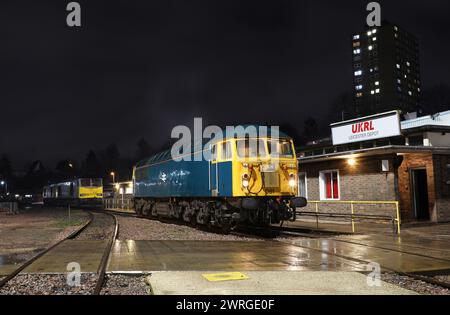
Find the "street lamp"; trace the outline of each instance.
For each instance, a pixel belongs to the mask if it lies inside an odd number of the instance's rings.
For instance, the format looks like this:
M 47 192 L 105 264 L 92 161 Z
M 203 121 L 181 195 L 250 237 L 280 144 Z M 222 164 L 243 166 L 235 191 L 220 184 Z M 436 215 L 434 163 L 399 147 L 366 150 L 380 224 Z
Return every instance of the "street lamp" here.
M 110 175 L 112 176 L 113 182 L 114 184 L 115 182 L 115 172 L 111 172 Z
M 3 190 L 4 195 L 8 195 L 8 190 L 7 186 L 8 187 L 6 182 L 4 181 L 0 181 L 0 185 L 3 186 L 5 186 L 4 191 Z

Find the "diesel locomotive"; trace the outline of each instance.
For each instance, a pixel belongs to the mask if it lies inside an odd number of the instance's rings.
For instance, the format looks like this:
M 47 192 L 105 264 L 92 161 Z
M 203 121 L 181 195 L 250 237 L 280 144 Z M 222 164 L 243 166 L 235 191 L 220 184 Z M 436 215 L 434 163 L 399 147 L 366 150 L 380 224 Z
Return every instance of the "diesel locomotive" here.
M 43 188 L 43 200 L 45 205 L 62 206 L 78 206 L 101 207 L 103 198 L 103 182 L 101 178 L 76 178 L 70 180 L 54 183 Z
M 264 226 L 288 220 L 295 220 L 295 209 L 306 206 L 306 199 L 298 197 L 298 166 L 292 139 L 281 132 L 276 138 L 258 135 L 252 138 L 231 136 L 222 138 L 198 149 L 211 158 L 198 160 L 193 157 L 200 152 L 186 153 L 192 157 L 181 161 L 175 160 L 170 151 L 162 152 L 140 162 L 133 168 L 134 205 L 136 214 L 153 217 L 164 217 L 201 225 L 216 227 L 226 232 L 240 224 L 245 225 Z M 251 147 L 250 143 L 256 143 L 256 150 Z

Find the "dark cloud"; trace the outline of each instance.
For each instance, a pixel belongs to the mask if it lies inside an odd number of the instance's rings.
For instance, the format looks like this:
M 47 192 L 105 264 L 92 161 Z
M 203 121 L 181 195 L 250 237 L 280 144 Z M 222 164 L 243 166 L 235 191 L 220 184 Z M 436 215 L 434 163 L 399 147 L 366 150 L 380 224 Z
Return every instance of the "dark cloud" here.
M 365 1 L 279 1 L 228 0 L 160 1 L 79 1 L 82 7 L 82 29 L 71 29 L 65 25 L 67 1 L 3 1 L 0 5 L 0 153 L 9 153 L 18 164 L 35 159 L 50 161 L 68 157 L 80 159 L 91 149 L 99 149 L 115 141 L 125 154 L 131 154 L 138 140 L 144 136 L 155 148 L 165 143 L 175 125 L 192 123 L 194 116 L 201 116 L 208 124 L 263 123 L 292 123 L 300 126 L 309 114 L 321 119 L 334 98 L 342 92 L 352 88 L 350 35 L 361 30 L 365 22 Z M 425 86 L 448 82 L 450 44 L 446 39 L 450 33 L 448 1 L 402 1 L 382 1 L 383 16 L 414 33 L 420 39 L 423 82 Z

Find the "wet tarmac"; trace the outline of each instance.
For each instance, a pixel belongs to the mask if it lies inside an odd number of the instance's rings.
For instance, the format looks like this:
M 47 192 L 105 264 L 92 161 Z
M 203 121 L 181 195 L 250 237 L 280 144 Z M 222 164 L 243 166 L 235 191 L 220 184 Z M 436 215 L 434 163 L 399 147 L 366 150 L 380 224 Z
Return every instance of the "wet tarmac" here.
M 290 243 L 304 248 L 337 255 L 341 257 L 347 257 L 358 260 L 377 263 L 387 269 L 403 272 L 421 272 L 443 270 L 450 270 L 450 260 L 447 252 L 439 253 L 439 249 L 432 249 L 416 248 L 412 246 L 404 247 L 400 244 L 395 245 L 371 241 L 366 241 L 350 240 L 350 242 L 346 242 L 330 239 L 325 240 L 321 239 L 309 240 L 292 240 Z M 431 254 L 440 257 L 428 257 Z

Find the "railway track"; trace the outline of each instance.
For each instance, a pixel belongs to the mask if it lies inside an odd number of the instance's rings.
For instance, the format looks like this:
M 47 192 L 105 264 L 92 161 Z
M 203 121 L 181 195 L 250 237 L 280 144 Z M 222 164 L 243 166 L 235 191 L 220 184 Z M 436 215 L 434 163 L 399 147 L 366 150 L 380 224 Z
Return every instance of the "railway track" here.
M 94 214 L 99 215 L 105 215 L 109 216 L 113 219 L 114 225 L 111 233 L 107 233 L 109 237 L 108 238 L 107 244 L 103 252 L 102 257 L 97 272 L 98 276 L 95 287 L 92 294 L 95 295 L 99 295 L 102 289 L 105 279 L 106 272 L 109 256 L 118 234 L 119 228 L 118 220 L 114 214 L 100 212 L 98 211 L 86 211 L 89 215 L 89 220 L 79 228 L 63 239 L 52 245 L 30 259 L 25 262 L 20 266 L 0 281 L 0 290 L 9 282 L 21 273 L 25 269 L 32 264 L 40 259 L 41 257 L 50 252 L 65 241 L 85 237 L 84 233 L 89 235 L 89 229 L 95 229 L 94 226 L 97 222 Z

